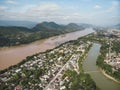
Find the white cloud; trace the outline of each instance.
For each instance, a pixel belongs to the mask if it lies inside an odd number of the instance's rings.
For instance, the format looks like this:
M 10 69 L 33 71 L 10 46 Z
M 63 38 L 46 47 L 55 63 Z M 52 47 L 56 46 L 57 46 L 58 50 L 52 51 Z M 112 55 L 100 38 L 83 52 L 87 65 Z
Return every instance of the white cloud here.
M 118 10 L 119 5 L 120 3 L 117 1 L 112 1 L 111 3 L 112 5 L 111 6 L 107 11 L 107 12 L 111 12 L 117 10 Z
M 77 21 L 83 16 L 79 13 L 74 13 L 76 12 L 71 13 L 70 10 L 71 12 L 71 8 L 69 7 L 62 7 L 59 5 L 55 3 L 43 3 L 41 4 L 30 8 L 24 13 L 27 15 L 27 19 L 29 17 L 33 19 L 36 19 L 36 17 L 40 19 L 41 20 L 42 20 L 46 21 L 44 20 L 49 21 L 56 21 L 60 22 L 61 21 L 66 22 L 70 20 L 74 20 Z
M 18 3 L 12 0 L 8 0 L 5 2 L 9 4 L 16 5 Z
M 95 5 L 94 8 L 97 9 L 102 8 L 100 5 Z
M 105 16 L 104 16 L 106 12 L 106 8 L 105 10 L 99 10 L 88 14 L 88 12 L 84 12 L 80 11 L 80 9 L 73 7 L 69 6 L 62 6 L 56 3 L 44 2 L 45 3 L 41 3 L 37 5 L 34 4 L 30 5 L 23 6 L 24 9 L 17 11 L 17 10 L 13 12 L 14 11 L 10 9 L 8 10 L 7 11 L 8 8 L 3 6 L 1 7 L 0 5 L 0 10 L 7 10 L 5 12 L 3 11 L 4 12 L 0 11 L 3 13 L 0 13 L 0 19 L 3 20 L 19 20 L 36 21 L 40 22 L 45 21 L 54 21 L 58 23 L 65 23 L 65 24 L 70 22 L 74 22 L 78 23 L 82 22 L 93 23 L 99 23 L 99 22 L 100 20 L 101 22 L 100 23 L 103 23 L 102 21 L 104 21 L 106 20 L 104 20 L 107 15 Z M 115 9 L 117 5 L 118 7 L 118 3 L 114 2 L 113 1 L 111 6 L 112 8 L 114 5 Z M 96 4 L 94 8 L 98 9 L 101 8 L 103 9 L 104 8 L 97 4 Z M 108 14 L 108 17 L 112 17 L 110 16 Z M 107 24 L 107 19 L 106 22 Z M 114 21 L 113 19 L 112 21 Z
M 4 6 L 0 6 L 0 11 L 3 11 L 8 9 L 8 7 Z
M 114 6 L 118 6 L 119 4 L 119 2 L 117 1 L 113 1 L 112 4 Z
M 35 6 L 31 7 L 27 10 L 26 10 L 25 14 L 26 13 L 31 16 L 46 16 L 57 15 L 55 14 L 59 13 L 60 9 L 60 6 L 54 3 L 42 3 L 42 4 Z
M 42 19 L 47 20 L 54 20 L 58 18 L 59 16 L 59 19 L 62 15 L 64 13 L 60 10 L 63 9 L 58 5 L 55 3 L 44 3 L 34 6 L 27 7 L 29 8 L 24 10 L 25 11 L 19 12 L 20 11 L 10 12 L 12 11 L 3 12 L 1 13 L 5 16 L 0 17 L 0 19 L 4 19 L 2 18 L 6 19 L 17 20 L 15 19 L 20 20 L 35 20 L 33 21 L 44 20 Z M 4 10 L 8 8 L 4 7 L 2 7 L 1 5 L 0 10 Z
M 60 4 L 52 3 L 40 3 L 42 4 L 26 7 L 28 8 L 23 11 L 22 12 L 18 11 L 13 12 L 9 10 L 10 11 L 5 12 L 4 11 L 0 17 L 0 19 L 11 20 L 24 20 L 39 21 L 37 22 L 42 21 L 54 21 L 60 23 L 76 22 L 77 23 L 85 21 L 87 16 L 85 16 L 82 12 L 82 14 L 79 12 L 71 12 L 74 11 L 75 8 L 70 9 L 72 8 L 71 7 L 65 6 L 64 7 L 59 5 Z

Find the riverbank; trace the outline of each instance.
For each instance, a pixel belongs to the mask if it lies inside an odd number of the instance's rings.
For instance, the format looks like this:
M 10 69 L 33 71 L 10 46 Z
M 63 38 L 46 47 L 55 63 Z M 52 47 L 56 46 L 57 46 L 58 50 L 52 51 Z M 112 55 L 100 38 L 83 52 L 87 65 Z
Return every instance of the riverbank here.
M 23 89 L 39 89 L 44 90 L 45 87 L 48 86 L 46 87 L 52 86 L 56 89 L 60 88 L 60 82 L 63 82 L 64 87 L 67 89 L 69 84 L 69 88 L 71 88 L 71 90 L 86 89 L 90 90 L 90 89 L 94 90 L 98 90 L 95 83 L 90 76 L 90 75 L 82 73 L 79 73 L 79 69 L 81 70 L 80 65 L 78 68 L 78 60 L 80 59 L 79 65 L 80 64 L 82 64 L 82 60 L 89 50 L 90 46 L 91 48 L 91 43 L 89 42 L 85 42 L 81 40 L 77 39 L 78 40 L 74 40 L 66 42 L 53 49 L 47 51 L 42 53 L 39 53 L 35 55 L 27 57 L 25 61 L 20 63 L 20 64 L 10 68 L 5 71 L 2 71 L 1 74 L 0 81 L 4 81 L 3 82 L 0 86 L 1 89 L 0 90 L 5 90 L 9 88 L 12 90 L 17 86 L 19 85 Z M 55 86 L 56 86 L 56 81 L 59 82 L 57 88 L 53 86 Z M 66 83 L 65 79 L 68 77 L 71 77 L 69 78 L 68 79 Z M 68 71 L 71 70 L 73 70 L 69 72 L 65 72 L 63 71 Z M 62 76 L 65 75 L 64 79 L 63 80 Z M 82 48 L 80 50 L 80 47 L 84 47 Z M 72 85 L 69 83 L 72 82 Z M 69 73 L 70 75 L 70 76 L 68 75 Z M 76 82 L 78 83 L 73 83 Z M 57 78 L 58 76 L 58 80 Z M 77 86 L 79 87 L 76 87 Z
M 95 81 L 96 85 L 102 90 L 120 90 L 120 85 L 117 83 L 109 79 L 102 74 L 99 70 L 98 66 L 96 65 L 96 61 L 99 55 L 99 53 L 101 45 L 99 44 L 94 44 L 93 46 L 88 53 L 87 57 L 86 58 L 83 63 L 83 67 L 84 71 L 85 72 L 89 74 L 90 74 L 91 78 Z
M 103 75 L 111 80 L 112 80 L 117 83 L 120 84 L 120 82 L 113 77 L 109 75 L 103 70 L 100 68 L 99 69 L 99 70 Z
M 100 73 L 101 73 L 106 77 L 116 83 L 120 85 L 119 77 L 119 71 L 116 71 L 113 73 L 112 74 L 113 70 L 114 67 L 106 63 L 105 64 L 106 54 L 108 52 L 107 49 L 106 45 L 107 47 L 107 43 L 105 43 L 103 44 L 102 45 L 100 49 L 100 53 L 97 59 L 96 66 L 97 64 L 99 71 L 100 69 Z M 117 72 L 118 74 L 116 74 Z
M 64 37 L 61 37 L 61 35 L 57 36 L 59 37 L 53 40 L 51 40 L 51 38 L 46 39 L 41 41 L 41 40 L 31 43 L 26 45 L 13 47 L 7 48 L 2 49 L 2 51 L 0 48 L 0 70 L 2 70 L 9 67 L 9 66 L 14 65 L 20 62 L 28 56 L 30 56 L 37 53 L 42 52 L 44 52 L 49 49 L 52 49 L 59 45 L 63 43 L 71 40 L 75 40 L 80 37 L 82 37 L 89 34 L 94 32 L 94 30 L 92 29 L 84 29 L 86 30 L 78 31 L 66 34 L 65 35 Z

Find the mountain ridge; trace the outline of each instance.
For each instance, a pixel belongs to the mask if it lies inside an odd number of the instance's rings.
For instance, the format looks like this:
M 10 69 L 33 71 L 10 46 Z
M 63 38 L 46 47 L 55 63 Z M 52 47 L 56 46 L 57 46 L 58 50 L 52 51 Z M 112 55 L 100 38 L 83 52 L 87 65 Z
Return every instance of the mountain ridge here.
M 29 43 L 34 41 L 37 40 L 47 38 L 53 36 L 67 33 L 80 30 L 83 30 L 84 28 L 74 23 L 71 23 L 67 25 L 60 25 L 54 22 L 43 22 L 38 24 L 32 28 L 23 27 L 17 26 L 0 26 L 0 46 L 12 46 L 16 45 Z

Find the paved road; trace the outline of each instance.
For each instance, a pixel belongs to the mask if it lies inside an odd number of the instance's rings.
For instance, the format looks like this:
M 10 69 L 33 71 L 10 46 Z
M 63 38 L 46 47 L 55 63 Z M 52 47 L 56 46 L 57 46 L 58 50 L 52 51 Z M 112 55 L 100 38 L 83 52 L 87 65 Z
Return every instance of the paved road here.
M 73 60 L 74 56 L 73 54 L 71 57 L 66 63 L 60 70 L 56 75 L 50 82 L 46 87 L 44 90 L 47 90 L 49 88 L 50 84 L 54 82 L 57 77 L 59 76 L 62 71 L 62 69 L 63 71 L 65 67 L 71 60 L 72 58 Z

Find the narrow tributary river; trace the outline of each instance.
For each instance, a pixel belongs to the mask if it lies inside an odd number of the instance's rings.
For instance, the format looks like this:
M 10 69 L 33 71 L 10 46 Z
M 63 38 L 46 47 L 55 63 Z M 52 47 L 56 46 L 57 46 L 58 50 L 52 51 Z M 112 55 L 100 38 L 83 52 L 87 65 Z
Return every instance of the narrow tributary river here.
M 111 80 L 106 77 L 101 73 L 96 65 L 96 61 L 99 54 L 100 49 L 100 45 L 98 44 L 94 44 L 93 46 L 88 53 L 88 55 L 84 61 L 83 64 L 83 68 L 86 73 L 90 74 L 90 75 L 95 82 L 98 87 L 102 90 L 120 90 L 120 84 L 117 83 Z

